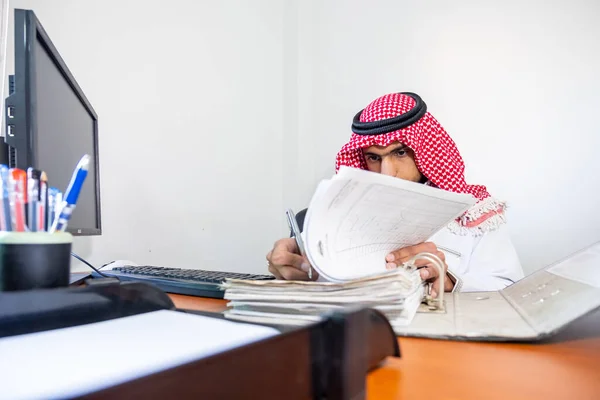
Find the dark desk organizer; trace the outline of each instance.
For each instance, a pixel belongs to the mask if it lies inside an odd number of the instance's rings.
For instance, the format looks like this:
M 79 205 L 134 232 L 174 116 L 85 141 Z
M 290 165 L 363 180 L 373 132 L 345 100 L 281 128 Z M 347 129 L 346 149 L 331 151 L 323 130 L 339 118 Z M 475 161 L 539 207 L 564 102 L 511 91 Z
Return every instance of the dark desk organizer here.
M 69 282 L 72 241 L 72 235 L 65 232 L 50 233 L 46 232 L 8 232 L 2 231 L 0 235 L 0 291 L 12 291 L 55 288 L 68 286 Z
M 366 375 L 368 371 L 377 367 L 388 356 L 401 357 L 396 337 L 387 319 L 378 311 L 371 309 L 349 309 L 328 315 L 320 322 L 304 327 L 277 327 L 283 333 L 271 338 L 186 364 L 86 395 L 85 398 L 177 398 L 182 397 L 211 398 L 310 399 L 365 399 Z M 89 286 L 0 293 L 0 337 L 74 326 L 164 309 L 177 310 L 167 294 L 152 285 L 136 282 L 119 283 L 110 280 Z M 221 314 L 179 310 L 178 311 L 224 318 Z M 82 351 L 80 356 L 93 358 L 94 348 Z

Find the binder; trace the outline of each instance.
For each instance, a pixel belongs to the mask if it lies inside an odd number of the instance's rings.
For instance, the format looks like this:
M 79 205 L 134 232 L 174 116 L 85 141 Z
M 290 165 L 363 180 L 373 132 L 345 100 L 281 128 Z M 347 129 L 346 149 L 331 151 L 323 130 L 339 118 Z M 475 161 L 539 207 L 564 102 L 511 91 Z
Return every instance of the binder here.
M 398 336 L 409 336 L 474 341 L 538 341 L 552 336 L 574 321 L 600 308 L 600 241 L 550 266 L 532 274 L 502 290 L 494 292 L 470 292 L 446 293 L 443 304 L 437 304 L 433 307 L 422 305 L 409 326 L 394 328 Z
M 351 308 L 324 316 L 323 321 L 303 327 L 280 327 L 281 334 L 218 354 L 84 395 L 84 398 L 139 398 L 156 397 L 245 398 L 249 396 L 264 399 L 321 399 L 361 399 L 365 397 L 366 374 L 388 357 L 401 357 L 398 342 L 387 319 L 378 311 L 366 308 Z M 174 305 L 166 294 L 150 284 L 137 282 L 119 282 L 97 280 L 95 285 L 84 287 L 0 293 L 0 337 L 64 328 L 160 310 L 176 310 Z M 95 351 L 102 351 L 102 345 L 111 346 L 110 342 L 92 344 L 89 349 L 77 349 L 77 357 L 94 357 Z M 221 315 L 187 310 L 177 310 L 186 313 L 208 315 L 217 318 L 225 318 Z
M 600 241 L 546 268 L 536 272 L 500 291 L 482 292 L 440 292 L 436 298 L 430 297 L 427 286 L 420 292 L 416 302 L 405 301 L 408 319 L 396 318 L 388 315 L 388 319 L 397 336 L 406 336 L 473 341 L 538 341 L 553 335 L 573 321 L 600 308 Z M 269 298 L 269 289 L 278 289 L 275 281 L 263 282 L 255 286 L 266 290 L 249 292 L 245 287 L 250 284 L 241 285 L 230 279 L 225 285 L 225 298 L 230 299 L 229 308 L 223 313 L 230 319 L 251 322 L 302 324 L 309 318 L 318 320 L 320 316 L 305 312 L 297 305 L 307 301 L 296 297 L 290 302 L 297 310 L 288 305 L 277 305 L 278 291 L 275 298 Z M 431 253 L 422 253 L 415 256 L 405 264 L 404 268 L 414 272 L 417 259 L 425 260 L 438 270 L 442 288 L 446 277 L 442 261 Z M 369 278 L 374 281 L 395 272 L 386 272 Z M 355 280 L 347 283 L 361 286 L 364 282 Z M 230 296 L 227 291 L 232 288 L 237 290 Z M 314 304 L 321 305 L 317 300 L 310 300 Z M 366 304 L 373 298 L 367 295 Z

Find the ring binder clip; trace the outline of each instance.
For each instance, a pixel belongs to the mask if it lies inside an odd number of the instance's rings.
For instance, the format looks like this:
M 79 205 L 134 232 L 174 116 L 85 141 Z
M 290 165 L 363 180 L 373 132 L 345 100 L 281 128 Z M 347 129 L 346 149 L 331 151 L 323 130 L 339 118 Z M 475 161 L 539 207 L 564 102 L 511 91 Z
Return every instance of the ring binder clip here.
M 444 264 L 440 258 L 434 254 L 425 252 L 416 255 L 404 264 L 406 266 L 413 269 L 417 268 L 415 264 L 417 260 L 424 260 L 428 261 L 438 270 L 438 274 L 440 281 L 440 286 L 441 290 L 439 290 L 438 297 L 435 299 L 431 297 L 428 290 L 424 295 L 424 299 L 430 311 L 445 312 L 444 292 L 446 275 Z

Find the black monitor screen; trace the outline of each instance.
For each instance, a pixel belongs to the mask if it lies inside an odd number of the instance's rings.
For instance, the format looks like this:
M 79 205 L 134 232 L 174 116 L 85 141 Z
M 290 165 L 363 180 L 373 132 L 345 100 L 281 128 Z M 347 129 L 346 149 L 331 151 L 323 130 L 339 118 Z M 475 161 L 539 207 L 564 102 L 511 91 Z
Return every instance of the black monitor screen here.
M 34 48 L 35 70 L 34 112 L 36 120 L 36 133 L 33 137 L 34 154 L 36 154 L 36 167 L 48 173 L 49 185 L 64 192 L 70 180 L 74 169 L 81 157 L 86 153 L 91 156 L 88 174 L 69 224 L 71 229 L 88 231 L 99 228 L 95 189 L 98 184 L 96 180 L 95 161 L 95 118 L 89 112 L 54 61 L 42 40 L 37 36 Z
M 98 150 L 98 119 L 95 111 L 33 11 L 29 10 L 15 9 L 15 74 L 9 78 L 9 95 L 6 100 L 6 141 L 7 164 L 12 168 L 26 169 L 32 167 L 46 172 L 49 186 L 54 187 L 64 193 L 69 183 L 74 170 L 80 159 L 86 154 L 91 157 L 87 177 L 84 183 L 75 209 L 68 224 L 67 231 L 75 235 L 102 235 Z

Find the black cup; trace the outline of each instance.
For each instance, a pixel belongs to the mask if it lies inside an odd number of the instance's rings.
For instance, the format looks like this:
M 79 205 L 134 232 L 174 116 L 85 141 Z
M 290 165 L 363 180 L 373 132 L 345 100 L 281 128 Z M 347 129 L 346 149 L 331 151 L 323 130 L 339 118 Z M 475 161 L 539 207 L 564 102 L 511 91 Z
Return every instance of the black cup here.
M 13 291 L 48 288 L 65 287 L 69 285 L 71 248 L 72 248 L 72 235 L 65 232 L 48 233 L 44 232 L 0 232 L 0 291 Z

